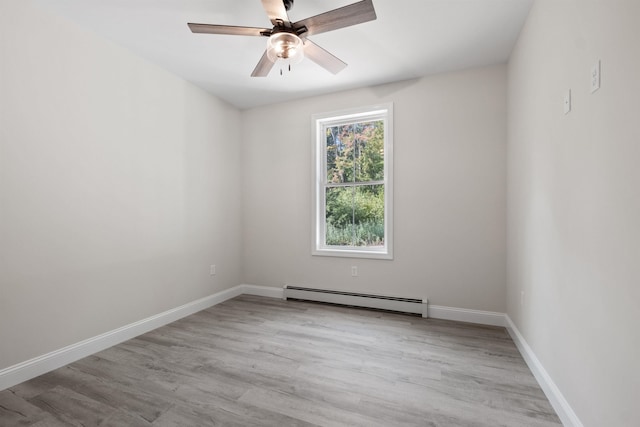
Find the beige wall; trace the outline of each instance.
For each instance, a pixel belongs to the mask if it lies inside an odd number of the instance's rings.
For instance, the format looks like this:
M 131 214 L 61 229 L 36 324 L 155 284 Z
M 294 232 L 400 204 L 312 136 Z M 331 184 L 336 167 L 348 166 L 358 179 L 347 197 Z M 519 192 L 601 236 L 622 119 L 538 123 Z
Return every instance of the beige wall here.
M 506 67 L 502 65 L 328 95 L 248 110 L 242 113 L 244 178 L 243 196 L 244 264 L 244 283 L 274 286 L 290 284 L 428 298 L 432 304 L 493 311 L 505 312 L 505 267 Z M 375 104 L 383 102 L 394 102 L 395 126 L 394 159 L 395 235 L 394 261 L 368 260 L 311 256 L 311 114 Z M 351 278 L 351 265 L 359 266 L 359 277 Z
M 640 221 L 640 50 L 637 45 L 640 38 L 640 2 L 633 0 L 538 0 L 532 10 L 509 63 L 508 235 L 508 313 L 585 426 L 638 426 L 638 400 L 640 396 L 640 332 Z M 600 90 L 591 95 L 589 86 L 591 65 L 598 59 L 602 60 L 602 84 Z M 570 88 L 573 95 L 573 112 L 563 115 L 563 92 Z
M 21 1 L 1 1 L 0 6 L 0 369 L 175 307 L 240 283 L 240 189 L 239 112 L 191 85 L 77 27 Z M 209 264 L 217 263 L 217 276 L 209 277 Z

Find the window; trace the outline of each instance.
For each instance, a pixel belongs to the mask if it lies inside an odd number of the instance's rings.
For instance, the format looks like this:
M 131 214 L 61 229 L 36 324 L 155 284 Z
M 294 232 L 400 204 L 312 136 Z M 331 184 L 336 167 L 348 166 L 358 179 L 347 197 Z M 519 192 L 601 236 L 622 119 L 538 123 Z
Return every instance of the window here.
M 316 115 L 313 118 L 314 164 L 313 180 L 315 187 L 313 205 L 314 221 L 312 254 L 319 255 L 392 259 L 392 104 Z

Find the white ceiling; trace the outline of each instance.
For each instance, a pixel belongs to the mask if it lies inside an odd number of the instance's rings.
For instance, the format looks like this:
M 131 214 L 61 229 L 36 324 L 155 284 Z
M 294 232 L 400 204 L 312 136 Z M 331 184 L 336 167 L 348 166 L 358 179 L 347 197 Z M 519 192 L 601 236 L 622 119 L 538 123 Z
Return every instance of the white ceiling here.
M 310 37 L 313 41 L 350 65 L 336 76 L 309 60 L 305 60 L 281 77 L 276 66 L 266 78 L 249 77 L 266 47 L 266 38 L 191 33 L 186 22 L 263 27 L 270 28 L 270 23 L 259 0 L 32 0 L 39 6 L 70 19 L 193 83 L 240 108 L 245 108 L 314 95 L 420 77 L 431 74 L 505 62 L 510 54 L 533 0 L 373 0 L 378 20 Z M 289 13 L 290 20 L 295 21 L 352 3 L 357 0 L 296 0 Z

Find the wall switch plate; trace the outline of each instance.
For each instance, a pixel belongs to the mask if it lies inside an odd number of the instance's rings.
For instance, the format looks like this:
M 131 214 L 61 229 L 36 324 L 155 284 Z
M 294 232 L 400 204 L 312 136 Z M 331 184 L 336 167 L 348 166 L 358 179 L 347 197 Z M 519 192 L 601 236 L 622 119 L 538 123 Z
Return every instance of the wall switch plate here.
M 599 89 L 600 87 L 600 60 L 599 60 L 592 66 L 591 71 L 591 77 L 590 81 L 591 93 L 593 93 Z
M 564 98 L 564 114 L 568 114 L 571 110 L 571 91 L 570 89 L 565 93 Z
M 210 265 L 210 274 L 211 276 L 216 275 L 216 265 Z
M 358 276 L 358 267 L 356 266 L 352 266 L 351 269 L 351 276 L 354 277 Z

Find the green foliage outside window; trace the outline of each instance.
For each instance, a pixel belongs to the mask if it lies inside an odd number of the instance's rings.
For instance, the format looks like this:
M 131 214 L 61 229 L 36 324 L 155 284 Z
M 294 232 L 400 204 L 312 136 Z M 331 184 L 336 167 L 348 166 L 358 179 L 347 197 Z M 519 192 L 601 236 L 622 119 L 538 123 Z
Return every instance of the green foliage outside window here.
M 378 120 L 330 127 L 326 127 L 326 146 L 327 186 L 325 196 L 326 244 L 330 246 L 384 246 L 384 121 Z

